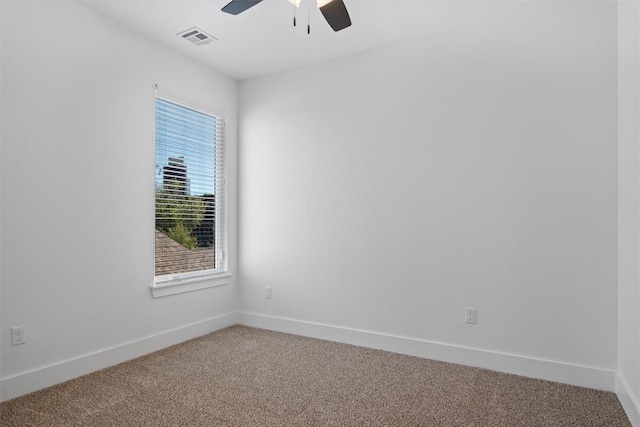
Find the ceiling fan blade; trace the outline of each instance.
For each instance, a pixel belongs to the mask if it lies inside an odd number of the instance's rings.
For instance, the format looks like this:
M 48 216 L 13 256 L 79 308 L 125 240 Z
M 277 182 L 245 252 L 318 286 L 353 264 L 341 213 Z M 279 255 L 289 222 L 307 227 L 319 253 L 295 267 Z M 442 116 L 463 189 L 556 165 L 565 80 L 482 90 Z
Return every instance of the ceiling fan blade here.
M 237 15 L 243 12 L 261 2 L 263 0 L 233 0 L 223 7 L 222 11 L 233 15 Z
M 320 10 L 332 29 L 337 32 L 351 25 L 351 20 L 343 0 L 332 0 L 320 7 Z

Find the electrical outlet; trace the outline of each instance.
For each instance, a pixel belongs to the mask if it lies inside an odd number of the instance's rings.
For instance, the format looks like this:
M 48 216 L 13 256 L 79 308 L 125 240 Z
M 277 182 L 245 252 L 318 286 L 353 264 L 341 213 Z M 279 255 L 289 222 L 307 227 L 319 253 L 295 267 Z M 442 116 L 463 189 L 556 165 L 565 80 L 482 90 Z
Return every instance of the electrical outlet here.
M 477 311 L 475 308 L 471 308 L 467 307 L 466 309 L 465 307 L 465 322 L 469 324 L 476 324 L 477 318 Z
M 26 342 L 25 326 L 17 326 L 11 328 L 11 346 L 15 346 L 27 343 Z
M 272 295 L 272 288 L 270 287 L 266 287 L 265 290 L 265 298 L 267 299 L 271 299 Z

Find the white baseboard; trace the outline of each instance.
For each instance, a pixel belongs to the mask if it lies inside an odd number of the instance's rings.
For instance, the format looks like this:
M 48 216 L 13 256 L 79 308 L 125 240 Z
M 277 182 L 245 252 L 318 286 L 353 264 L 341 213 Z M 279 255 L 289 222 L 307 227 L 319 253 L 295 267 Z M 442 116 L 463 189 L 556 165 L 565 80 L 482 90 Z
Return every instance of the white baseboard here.
M 157 351 L 162 349 L 233 325 L 238 323 L 237 313 L 233 312 L 204 320 L 130 342 L 125 343 L 95 352 L 12 376 L 0 380 L 0 388 L 3 401 L 7 400 L 51 386 L 111 366 Z
M 361 330 L 246 312 L 240 312 L 238 320 L 243 325 L 321 339 L 339 342 L 398 353 L 482 368 L 524 376 L 608 391 L 615 391 L 615 372 L 611 370 L 522 356 L 406 337 Z
M 617 371 L 615 378 L 615 391 L 633 427 L 640 427 L 640 401 L 637 396 L 635 396 L 625 379 Z
M 616 391 L 634 426 L 640 427 L 640 406 L 624 381 L 609 370 L 478 349 L 394 335 L 245 312 L 235 312 L 218 316 L 137 340 L 1 379 L 0 386 L 2 401 L 11 399 L 29 393 L 154 352 L 178 343 L 237 324 L 350 344 L 465 365 L 478 367 L 525 376 L 609 391 Z

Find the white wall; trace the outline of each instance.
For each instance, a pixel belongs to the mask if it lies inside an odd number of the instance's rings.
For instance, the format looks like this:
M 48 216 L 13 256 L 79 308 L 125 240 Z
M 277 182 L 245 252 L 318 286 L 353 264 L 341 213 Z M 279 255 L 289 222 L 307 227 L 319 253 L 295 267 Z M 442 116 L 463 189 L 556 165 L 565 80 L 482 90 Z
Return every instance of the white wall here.
M 0 242 L 2 242 L 2 175 L 0 172 Z M 2 98 L 2 56 L 2 34 L 0 31 L 0 101 Z M 0 243 L 0 311 L 2 306 L 2 275 L 1 273 L 3 269 L 2 264 L 2 246 Z M 0 166 L 2 163 L 2 102 L 0 102 Z M 0 332 L 0 373 L 1 373 L 2 359 L 2 333 Z M 0 1 L 0 22 L 2 22 L 3 8 L 3 3 Z M 2 387 L 0 387 L 0 402 L 3 402 L 2 391 Z M 2 330 L 2 321 L 1 310 L 0 313 L 0 331 Z
M 470 25 L 458 26 L 454 15 L 435 32 L 371 51 L 240 83 L 240 265 L 243 307 L 247 323 L 312 334 L 313 327 L 334 326 L 377 333 L 382 343 L 389 336 L 410 337 L 424 343 L 447 344 L 424 354 L 612 390 L 616 363 L 617 294 L 616 3 L 494 3 L 470 4 L 467 10 L 476 20 Z M 487 350 L 494 362 L 452 357 L 466 348 Z M 478 325 L 463 324 L 464 306 L 478 308 Z M 266 286 L 273 286 L 273 300 L 263 298 Z M 542 373 L 526 367 L 547 362 Z M 576 368 L 570 379 L 562 373 Z M 452 6 L 434 3 L 434 9 Z
M 228 120 L 230 195 L 236 194 L 237 130 L 237 83 L 136 35 L 73 2 L 3 2 L 2 31 L 2 200 L 2 374 L 3 399 L 155 349 L 236 321 L 234 317 L 224 316 L 237 310 L 237 292 L 234 279 L 226 286 L 152 300 L 149 287 L 153 282 L 154 85 L 223 112 Z M 236 198 L 230 196 L 231 270 L 235 273 Z M 8 328 L 19 324 L 27 327 L 27 344 L 11 348 Z
M 639 177 L 640 161 L 640 37 L 640 6 L 637 2 L 621 1 L 618 6 L 619 84 L 619 208 L 619 274 L 618 374 L 616 390 L 627 412 L 636 425 L 640 425 L 640 184 Z

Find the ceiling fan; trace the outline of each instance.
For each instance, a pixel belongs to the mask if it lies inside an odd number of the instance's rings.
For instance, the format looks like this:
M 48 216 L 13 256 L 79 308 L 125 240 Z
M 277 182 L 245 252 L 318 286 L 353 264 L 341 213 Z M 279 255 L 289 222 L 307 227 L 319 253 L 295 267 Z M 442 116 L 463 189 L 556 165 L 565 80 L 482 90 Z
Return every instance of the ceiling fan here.
M 339 31 L 350 26 L 351 24 L 351 20 L 343 0 L 317 0 L 317 5 L 325 19 L 334 31 Z M 233 0 L 222 8 L 222 11 L 233 15 L 237 15 L 243 12 L 261 2 L 263 0 Z M 298 6 L 299 1 L 293 0 L 294 6 Z M 294 26 L 295 24 L 295 16 L 294 18 Z

